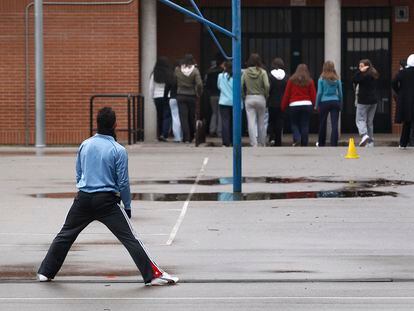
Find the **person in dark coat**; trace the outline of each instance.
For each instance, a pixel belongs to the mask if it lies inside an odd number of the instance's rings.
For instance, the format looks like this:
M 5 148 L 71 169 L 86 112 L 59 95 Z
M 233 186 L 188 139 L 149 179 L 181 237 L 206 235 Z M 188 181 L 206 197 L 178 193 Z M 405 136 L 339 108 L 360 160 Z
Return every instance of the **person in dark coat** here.
M 284 61 L 280 58 L 275 58 L 272 62 L 272 69 L 269 74 L 269 81 L 270 85 L 269 96 L 267 102 L 268 109 L 269 113 L 269 142 L 270 146 L 281 146 L 282 142 L 283 120 L 283 114 L 281 110 L 281 104 L 287 82 L 287 76 L 284 70 Z
M 205 84 L 205 89 L 208 93 L 209 101 L 211 109 L 211 115 L 209 127 L 209 134 L 212 136 L 216 136 L 221 137 L 221 132 L 222 128 L 221 121 L 221 115 L 219 111 L 219 100 L 220 92 L 217 87 L 217 82 L 219 74 L 223 72 L 223 68 L 224 58 L 221 53 L 217 53 L 214 64 L 208 71 L 206 75 Z
M 405 69 L 400 70 L 396 77 L 392 80 L 392 89 L 396 92 L 397 96 L 397 108 L 396 123 L 403 123 L 403 127 L 400 140 L 400 148 L 406 148 L 409 142 L 410 138 L 410 133 L 414 127 L 414 67 L 414 54 L 411 54 L 407 60 L 407 65 Z

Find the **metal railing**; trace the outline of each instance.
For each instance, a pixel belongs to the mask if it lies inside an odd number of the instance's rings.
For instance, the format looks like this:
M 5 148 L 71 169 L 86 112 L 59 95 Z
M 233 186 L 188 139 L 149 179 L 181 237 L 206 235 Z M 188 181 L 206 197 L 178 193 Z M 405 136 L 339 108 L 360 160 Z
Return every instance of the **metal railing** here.
M 90 137 L 97 129 L 93 127 L 94 115 L 94 103 L 95 99 L 100 98 L 125 98 L 127 101 L 127 128 L 117 128 L 117 131 L 122 132 L 127 132 L 128 136 L 128 145 L 134 144 L 138 141 L 144 141 L 144 96 L 140 94 L 129 93 L 127 94 L 98 94 L 91 96 L 90 101 Z M 118 103 L 111 103 L 111 105 L 116 104 L 120 104 Z

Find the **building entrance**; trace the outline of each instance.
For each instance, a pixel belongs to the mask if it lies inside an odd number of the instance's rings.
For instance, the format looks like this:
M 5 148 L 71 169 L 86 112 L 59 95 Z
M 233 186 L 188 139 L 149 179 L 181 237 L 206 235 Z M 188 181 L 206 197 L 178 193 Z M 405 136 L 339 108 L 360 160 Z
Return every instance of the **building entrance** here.
M 289 75 L 294 72 L 298 64 L 303 63 L 307 64 L 313 78 L 317 81 L 324 58 L 324 8 L 292 8 L 242 8 L 242 58 L 245 62 L 251 53 L 259 53 L 267 69 L 270 69 L 270 65 L 273 58 L 280 57 L 285 61 L 286 70 Z M 231 11 L 227 8 L 205 8 L 203 13 L 205 17 L 228 28 L 231 24 Z M 203 30 L 202 51 L 202 70 L 207 70 L 217 50 L 206 30 Z M 311 132 L 318 132 L 318 126 L 317 113 L 314 111 L 311 121 Z M 222 36 L 218 35 L 226 50 L 231 52 L 231 41 Z M 286 132 L 290 132 L 289 118 L 286 118 L 285 128 Z
M 316 84 L 320 74 L 324 60 L 324 8 L 295 7 L 254 8 L 242 8 L 242 31 L 243 35 L 242 50 L 242 58 L 245 62 L 249 55 L 254 52 L 259 53 L 267 69 L 270 69 L 271 60 L 275 57 L 281 57 L 285 62 L 288 75 L 294 72 L 299 63 L 307 64 Z M 357 68 L 360 59 L 369 58 L 380 73 L 379 88 L 379 103 L 375 120 L 375 132 L 391 132 L 390 72 L 391 68 L 391 35 L 390 22 L 391 10 L 387 8 L 342 8 L 342 80 L 344 84 L 344 108 L 342 112 L 341 127 L 342 132 L 356 132 L 355 119 L 354 93 L 352 83 L 352 76 Z M 218 50 L 206 30 L 203 30 L 201 51 L 201 69 L 205 73 Z M 205 17 L 227 28 L 231 27 L 231 10 L 227 8 L 218 8 L 204 8 L 203 13 Z M 231 50 L 231 40 L 221 35 L 216 34 L 229 54 Z M 318 114 L 314 112 L 311 121 L 311 132 L 318 133 Z M 290 131 L 290 126 L 286 117 L 285 128 L 286 132 Z
M 391 8 L 342 8 L 342 74 L 344 85 L 344 105 L 342 113 L 342 132 L 355 132 L 356 130 L 354 123 L 356 110 L 354 102 L 355 98 L 352 82 L 352 78 L 358 68 L 359 61 L 362 59 L 370 59 L 374 66 L 378 71 L 380 75 L 378 83 L 378 90 L 379 100 L 374 121 L 374 132 L 390 133 L 392 121 L 391 118 L 391 100 L 390 79 L 392 75 L 391 70 Z

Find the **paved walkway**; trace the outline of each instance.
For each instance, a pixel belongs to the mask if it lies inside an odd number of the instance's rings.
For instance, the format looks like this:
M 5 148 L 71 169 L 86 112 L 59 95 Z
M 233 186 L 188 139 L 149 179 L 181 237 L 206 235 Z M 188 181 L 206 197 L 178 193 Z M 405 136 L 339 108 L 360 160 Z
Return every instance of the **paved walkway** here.
M 260 200 L 222 201 L 219 194 L 231 192 L 232 186 L 223 178 L 232 176 L 232 148 L 195 147 L 191 145 L 153 143 L 128 146 L 132 192 L 136 194 L 147 194 L 144 200 L 133 200 L 133 223 L 150 251 L 160 265 L 181 278 L 182 283 L 173 288 L 145 289 L 129 255 L 104 226 L 95 222 L 84 231 L 74 245 L 55 281 L 49 284 L 34 283 L 35 272 L 51 241 L 61 226 L 72 198 L 46 198 L 45 193 L 75 193 L 74 170 L 76 148 L 48 148 L 38 156 L 32 148 L 0 147 L 0 184 L 2 191 L 0 226 L 0 310 L 41 310 L 45 308 L 68 310 L 75 306 L 77 310 L 108 309 L 130 310 L 138 308 L 188 310 L 412 310 L 414 305 L 413 291 L 414 287 L 414 211 L 412 207 L 414 188 L 412 184 L 399 185 L 398 181 L 414 182 L 414 149 L 400 150 L 394 147 L 356 148 L 361 158 L 356 160 L 344 159 L 347 147 L 327 148 L 243 148 L 243 176 L 250 177 L 243 186 L 243 193 L 289 193 L 281 200 Z M 365 190 L 388 193 L 379 197 L 343 197 L 336 195 L 345 191 L 355 193 Z M 215 201 L 192 201 L 191 193 L 218 194 Z M 179 201 L 156 201 L 157 194 L 184 194 Z M 299 198 L 300 193 L 331 193 L 327 196 L 315 195 Z

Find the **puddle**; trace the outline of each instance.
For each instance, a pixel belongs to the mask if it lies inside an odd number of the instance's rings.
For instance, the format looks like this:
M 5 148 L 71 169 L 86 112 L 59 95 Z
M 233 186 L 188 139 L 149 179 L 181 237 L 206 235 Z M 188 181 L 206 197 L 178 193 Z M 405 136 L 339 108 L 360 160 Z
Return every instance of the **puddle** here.
M 242 201 L 265 200 L 299 199 L 314 198 L 357 198 L 386 196 L 397 197 L 397 193 L 390 191 L 383 191 L 363 190 L 379 187 L 414 185 L 413 181 L 379 179 L 369 180 L 335 180 L 327 178 L 308 178 L 304 177 L 294 178 L 270 177 L 243 177 L 243 183 L 256 183 L 277 184 L 300 183 L 315 183 L 342 184 L 341 188 L 337 190 L 321 191 L 306 191 L 272 192 L 237 193 L 227 192 L 204 192 L 192 194 L 191 201 Z M 132 199 L 140 201 L 159 201 L 163 202 L 182 201 L 186 201 L 189 195 L 188 193 L 132 193 Z M 189 179 L 167 180 L 150 180 L 134 181 L 130 184 L 137 185 L 160 184 L 164 185 L 187 184 L 193 184 L 195 179 L 187 178 Z M 213 186 L 216 185 L 231 185 L 233 181 L 231 177 L 224 177 L 222 178 L 209 178 L 198 181 L 199 185 Z M 70 199 L 75 197 L 76 193 L 72 192 L 66 192 L 62 193 L 47 193 L 31 194 L 30 196 L 37 198 Z
M 357 198 L 386 196 L 397 197 L 397 192 L 354 190 L 355 191 L 346 190 L 342 191 L 307 191 L 281 192 L 265 192 L 243 193 L 221 192 L 199 193 L 193 193 L 191 197 L 191 201 L 218 201 L 222 202 L 227 201 L 242 201 L 265 200 L 299 199 L 314 198 Z M 172 202 L 177 201 L 186 201 L 189 195 L 188 193 L 131 193 L 132 200 L 144 201 Z M 55 199 L 70 198 L 75 198 L 76 193 L 69 192 L 67 193 L 53 193 L 33 194 L 29 196 L 37 198 L 51 198 Z
M 258 183 L 276 184 L 305 183 L 328 183 L 343 184 L 362 187 L 364 188 L 381 187 L 393 186 L 412 185 L 414 184 L 412 181 L 379 179 L 371 180 L 337 180 L 318 178 L 308 178 L 304 177 L 294 178 L 270 177 L 243 177 L 241 182 L 245 184 Z M 170 185 L 179 184 L 194 184 L 195 177 L 191 177 L 187 179 L 169 180 L 153 180 L 131 181 L 131 185 L 172 184 Z M 230 185 L 234 182 L 232 177 L 225 177 L 221 178 L 200 179 L 197 184 L 202 185 Z
M 396 197 L 398 193 L 392 192 L 370 191 L 308 191 L 286 192 L 278 193 L 266 192 L 244 193 L 221 192 L 203 193 L 194 193 L 191 197 L 191 201 L 218 201 L 222 202 L 227 201 L 243 201 L 266 200 L 300 199 L 313 198 L 344 198 L 367 197 L 389 196 Z M 170 193 L 166 194 L 154 193 L 133 193 L 132 196 L 133 200 L 144 201 L 184 201 L 188 198 L 188 193 Z

